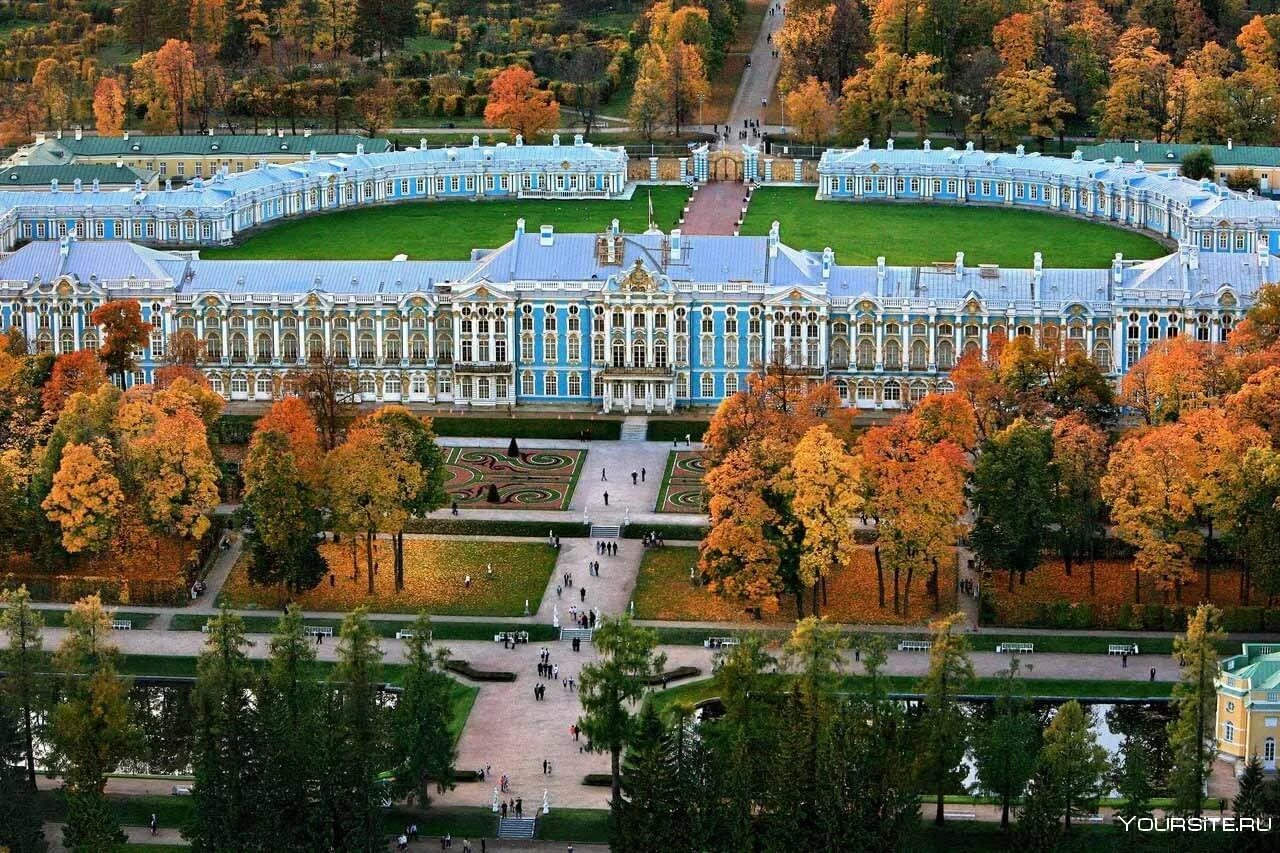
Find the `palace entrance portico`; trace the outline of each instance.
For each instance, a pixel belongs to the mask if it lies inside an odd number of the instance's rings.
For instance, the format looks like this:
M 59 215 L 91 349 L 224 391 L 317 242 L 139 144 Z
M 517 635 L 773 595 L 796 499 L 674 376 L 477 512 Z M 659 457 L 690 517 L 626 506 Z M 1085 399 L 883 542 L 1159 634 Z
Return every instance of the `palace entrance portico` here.
M 674 371 L 669 368 L 606 368 L 602 373 L 605 391 L 603 402 L 604 413 L 619 412 L 626 414 L 643 411 L 646 415 L 658 411 L 670 414 L 674 411 Z

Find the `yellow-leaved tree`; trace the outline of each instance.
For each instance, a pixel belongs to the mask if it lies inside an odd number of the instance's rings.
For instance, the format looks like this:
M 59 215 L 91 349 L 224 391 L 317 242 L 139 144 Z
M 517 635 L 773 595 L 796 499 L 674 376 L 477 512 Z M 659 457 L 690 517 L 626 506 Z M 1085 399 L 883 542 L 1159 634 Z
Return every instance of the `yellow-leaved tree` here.
M 210 525 L 207 515 L 216 507 L 218 500 L 218 473 L 209 447 L 204 422 L 189 408 L 181 408 L 171 414 L 161 412 L 156 416 L 151 430 L 135 439 L 129 445 L 129 457 L 133 474 L 140 486 L 139 502 L 148 525 L 161 533 L 189 538 L 199 538 Z
M 792 511 L 804 530 L 799 566 L 800 582 L 812 588 L 812 614 L 819 614 L 818 589 L 821 584 L 823 606 L 827 604 L 826 580 L 829 574 L 842 565 L 856 545 L 852 525 L 853 519 L 862 512 L 863 502 L 859 489 L 862 478 L 860 462 L 826 426 L 820 424 L 808 430 L 795 448 L 789 468 L 785 474 L 786 488 L 791 493 Z
M 48 518 L 61 527 L 63 547 L 70 553 L 102 551 L 111 541 L 124 500 L 119 480 L 114 473 L 111 449 L 107 443 L 99 441 L 91 444 L 78 443 L 68 444 L 63 450 L 60 465 L 53 479 L 52 489 L 41 505 Z

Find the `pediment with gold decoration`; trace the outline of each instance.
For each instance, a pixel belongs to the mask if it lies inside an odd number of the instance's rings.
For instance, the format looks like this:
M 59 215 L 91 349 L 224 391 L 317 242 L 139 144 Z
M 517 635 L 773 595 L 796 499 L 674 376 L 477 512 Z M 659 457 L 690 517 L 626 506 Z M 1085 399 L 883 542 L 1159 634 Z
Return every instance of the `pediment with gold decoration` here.
M 618 280 L 618 289 L 623 293 L 651 293 L 656 292 L 660 289 L 658 280 L 655 276 L 645 269 L 640 259 L 636 259 L 631 269 Z
M 764 302 L 769 305 L 806 306 L 826 306 L 828 301 L 800 287 L 794 286 L 781 289 Z

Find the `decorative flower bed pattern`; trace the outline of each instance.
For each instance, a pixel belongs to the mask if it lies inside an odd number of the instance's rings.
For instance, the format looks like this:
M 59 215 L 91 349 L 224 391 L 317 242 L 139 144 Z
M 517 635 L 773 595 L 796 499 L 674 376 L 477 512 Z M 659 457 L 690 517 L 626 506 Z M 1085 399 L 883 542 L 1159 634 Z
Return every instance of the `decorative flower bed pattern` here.
M 705 513 L 703 501 L 703 478 L 706 472 L 706 460 L 701 451 L 673 451 L 669 454 L 666 473 L 657 499 L 656 512 L 699 514 Z
M 535 449 L 521 450 L 518 458 L 508 457 L 504 449 L 453 447 L 447 449 L 445 458 L 447 474 L 445 488 L 459 505 L 467 507 L 524 510 L 563 510 L 569 507 L 584 455 L 582 450 Z M 496 487 L 496 502 L 490 502 L 490 485 Z

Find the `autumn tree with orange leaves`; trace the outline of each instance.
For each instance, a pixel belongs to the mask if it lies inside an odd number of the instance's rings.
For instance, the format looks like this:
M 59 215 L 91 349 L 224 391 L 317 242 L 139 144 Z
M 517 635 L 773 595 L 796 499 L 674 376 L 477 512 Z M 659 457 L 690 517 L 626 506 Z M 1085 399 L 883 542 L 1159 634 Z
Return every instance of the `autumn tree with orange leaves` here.
M 887 425 L 868 430 L 861 440 L 864 492 L 869 510 L 877 522 L 878 539 L 875 550 L 879 604 L 883 608 L 886 603 L 884 572 L 886 565 L 893 575 L 893 613 L 909 616 L 911 582 L 917 573 L 930 575 L 936 603 L 940 602 L 940 563 L 955 558 L 952 550 L 960 530 L 960 519 L 965 507 L 964 485 L 969 466 L 964 450 L 948 438 L 929 442 L 922 437 L 921 423 L 910 414 L 902 414 Z
M 130 443 L 127 452 L 129 469 L 139 486 L 138 500 L 144 519 L 158 533 L 184 538 L 198 539 L 210 526 L 208 515 L 216 508 L 218 501 L 218 472 L 209 447 L 205 425 L 192 410 L 184 408 L 171 413 L 159 413 L 150 431 Z
M 484 112 L 485 123 L 491 127 L 504 127 L 514 135 L 521 135 L 527 141 L 532 141 L 535 136 L 545 130 L 559 126 L 559 105 L 550 91 L 536 88 L 536 77 L 532 71 L 521 66 L 511 65 L 493 79 L 490 88 L 489 99 Z
M 321 445 L 319 429 L 310 409 L 300 397 L 286 396 L 274 403 L 255 424 L 255 432 L 250 444 L 251 449 L 260 434 L 274 431 L 283 434 L 302 474 L 314 486 L 320 484 L 324 453 Z
M 833 436 L 847 442 L 852 419 L 831 384 L 817 385 L 780 365 L 772 365 L 767 372 L 752 375 L 745 390 L 722 401 L 705 436 L 709 470 L 704 480 L 712 526 L 700 547 L 699 570 L 715 592 L 769 612 L 777 611 L 779 595 L 794 595 L 798 614 L 803 615 L 803 592 L 813 588 L 800 564 L 805 531 L 794 510 L 787 472 L 800 438 L 816 425 L 825 424 Z
M 1186 413 L 1179 421 L 1140 433 L 1122 442 L 1111 456 L 1106 475 L 1101 479 L 1102 494 L 1111 506 L 1111 518 L 1118 536 L 1138 549 L 1134 564 L 1134 601 L 1141 601 L 1141 575 L 1151 576 L 1157 588 L 1166 594 L 1171 591 L 1179 602 L 1184 585 L 1193 578 L 1197 561 L 1203 568 L 1203 596 L 1210 598 L 1214 532 L 1231 526 L 1243 500 L 1244 463 L 1248 450 L 1268 445 L 1267 435 L 1257 427 L 1232 422 L 1221 410 L 1212 408 Z
M 98 354 L 104 365 L 118 377 L 121 388 L 125 383 L 125 377 L 136 366 L 135 352 L 146 346 L 153 325 L 142 320 L 141 307 L 137 300 L 113 300 L 96 307 L 90 315 L 90 322 L 102 330 L 103 338 Z
M 1203 398 L 1205 389 L 1204 356 L 1208 345 L 1181 336 L 1152 345 L 1136 364 L 1132 365 L 1122 381 L 1123 398 L 1125 405 L 1139 413 L 1147 424 L 1154 424 L 1176 419 L 1184 407 Z
M 91 393 L 99 386 L 109 381 L 102 364 L 97 355 L 88 350 L 79 350 L 58 356 L 54 363 L 50 376 L 41 390 L 42 406 L 47 415 L 57 416 L 65 402 L 73 393 L 80 392 Z
M 118 137 L 122 135 L 125 121 L 125 100 L 123 92 L 116 78 L 103 76 L 98 82 L 94 90 L 93 103 L 96 130 L 99 136 L 108 137 Z
M 62 450 L 61 463 L 53 480 L 53 487 L 41 505 L 51 521 L 60 526 L 62 547 L 69 553 L 100 552 L 110 545 L 124 501 L 119 479 L 114 475 L 114 453 L 106 441 L 96 441 L 90 444 L 69 444 Z
M 1052 456 L 1050 466 L 1053 496 L 1052 517 L 1056 525 L 1056 536 L 1066 575 L 1071 575 L 1074 561 L 1087 556 L 1089 563 L 1090 595 L 1096 594 L 1095 540 L 1103 532 L 1099 522 L 1102 511 L 1101 479 L 1106 470 L 1108 456 L 1107 435 L 1079 414 L 1073 414 L 1055 421 L 1052 427 Z

